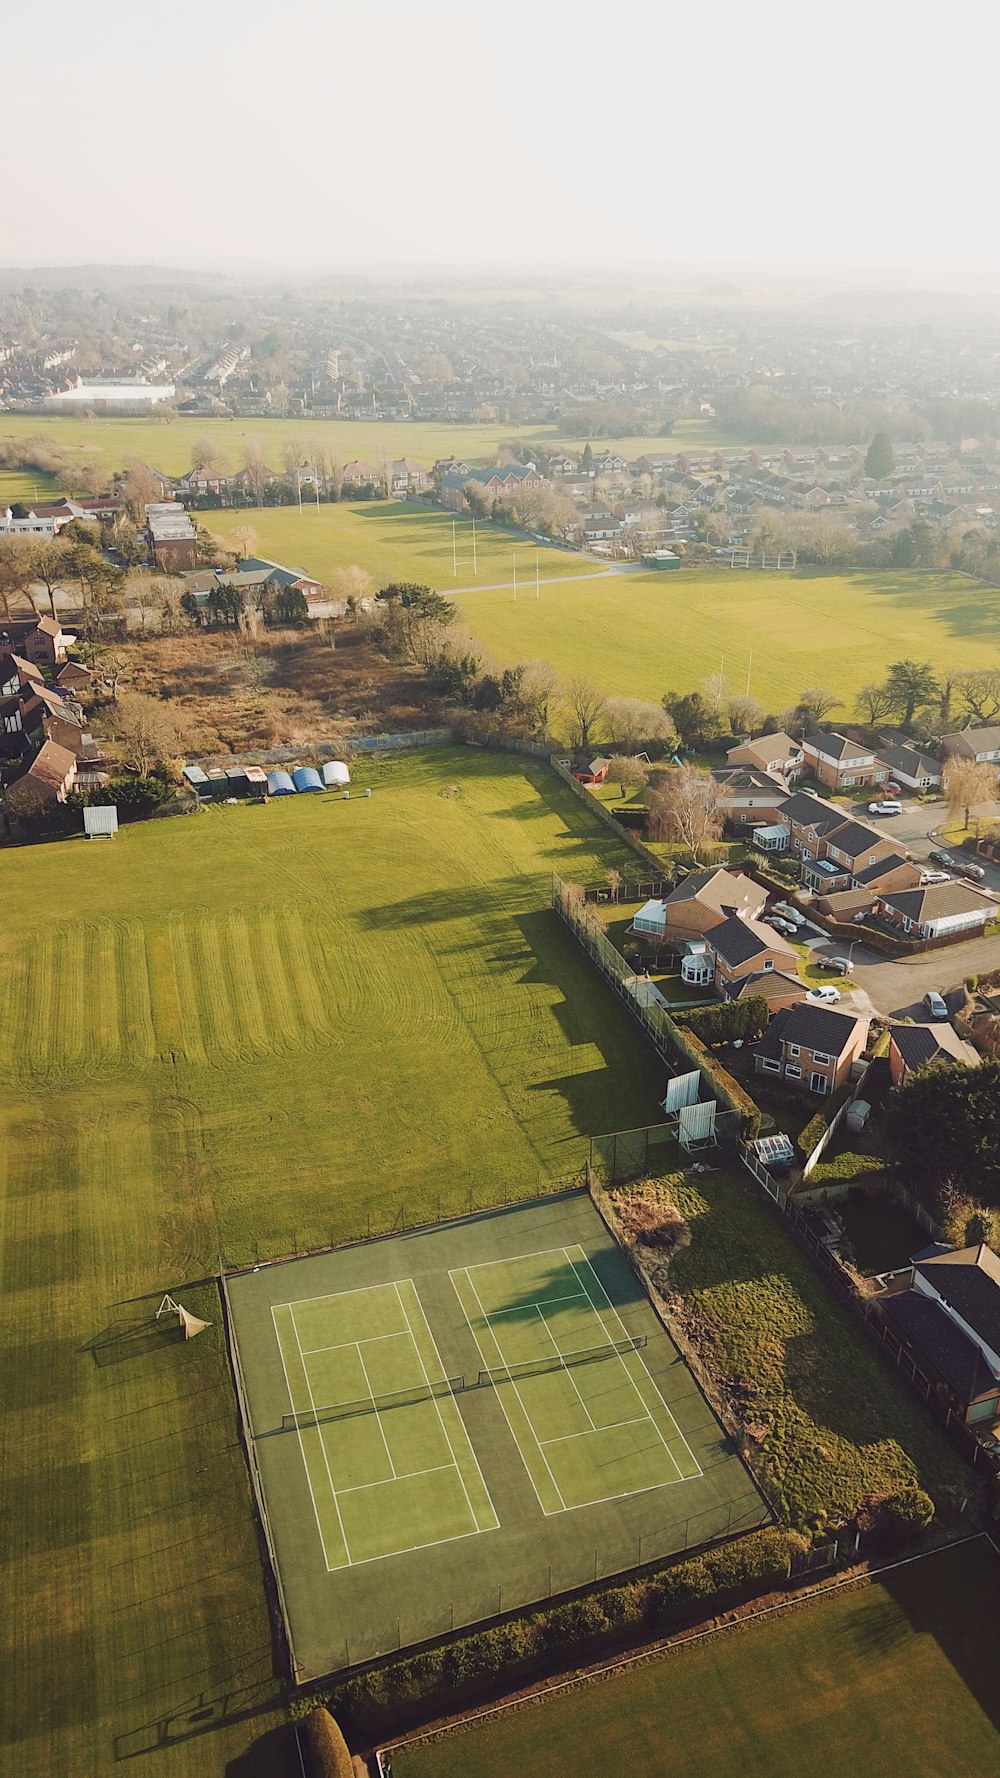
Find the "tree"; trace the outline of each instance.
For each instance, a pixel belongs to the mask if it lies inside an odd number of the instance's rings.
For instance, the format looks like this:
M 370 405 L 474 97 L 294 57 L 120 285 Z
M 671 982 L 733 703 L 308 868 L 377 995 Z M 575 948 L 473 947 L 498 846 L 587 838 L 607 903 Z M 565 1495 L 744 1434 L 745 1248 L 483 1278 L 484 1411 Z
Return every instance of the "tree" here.
M 371 575 L 361 567 L 356 565 L 344 565 L 334 571 L 330 578 L 329 589 L 333 600 L 342 602 L 346 608 L 351 608 L 351 601 L 355 602 L 352 609 L 357 610 L 361 605 L 362 600 L 370 598 L 372 586 Z
M 140 613 L 141 620 L 140 627 L 145 633 L 147 616 L 151 613 L 162 611 L 164 583 L 161 578 L 149 573 L 133 575 L 128 582 L 126 598 Z
M 915 1071 L 898 1091 L 887 1096 L 884 1119 L 890 1157 L 900 1168 L 902 1177 L 912 1179 L 923 1202 L 939 1218 L 953 1183 L 963 1197 L 972 1196 L 989 1207 L 1000 1205 L 1000 1062 L 989 1057 L 978 1066 L 959 1064 L 929 1066 Z
M 177 730 L 170 714 L 163 702 L 138 692 L 130 691 L 121 694 L 115 707 L 113 729 L 125 763 L 142 777 L 147 776 L 153 767 L 161 763 L 175 751 L 178 743 Z
M 797 708 L 807 724 L 819 725 L 833 709 L 840 707 L 841 701 L 837 695 L 827 688 L 819 687 L 808 687 L 800 693 Z
M 726 709 L 732 734 L 735 736 L 752 735 L 760 730 L 766 716 L 765 707 L 758 701 L 747 695 L 736 695 L 728 699 Z
M 595 737 L 596 732 L 605 719 L 607 705 L 605 696 L 586 675 L 577 673 L 571 676 L 565 684 L 564 697 L 569 722 L 570 738 L 572 746 L 582 752 L 587 751 Z
M 673 719 L 660 705 L 637 698 L 612 698 L 607 701 L 607 731 L 611 741 L 622 746 L 627 753 L 635 753 L 643 743 L 664 742 L 670 744 L 676 744 L 677 732 Z
M 157 503 L 163 498 L 160 481 L 146 464 L 136 461 L 129 466 L 122 488 L 122 494 L 128 513 L 134 524 L 141 527 L 145 522 L 145 506 Z
M 208 434 L 204 434 L 196 439 L 192 447 L 191 460 L 192 469 L 203 469 L 210 474 L 221 474 L 226 469 L 227 460 L 216 438 Z
M 476 479 L 471 478 L 463 484 L 463 493 L 471 512 L 476 518 L 487 519 L 492 518 L 495 502 L 495 495 Z
M 259 539 L 258 534 L 252 526 L 244 525 L 233 529 L 229 534 L 229 541 L 236 553 L 238 560 L 243 560 L 255 554 L 259 546 Z
M 1000 713 L 1000 668 L 986 668 L 964 672 L 957 677 L 956 685 L 968 713 L 978 722 L 991 723 Z
M 258 506 L 263 504 L 264 495 L 270 478 L 262 446 L 256 439 L 247 442 L 244 452 L 244 468 L 246 472 L 245 480 L 253 498 L 253 503 Z
M 282 587 L 277 593 L 274 602 L 274 611 L 277 621 L 290 625 L 299 625 L 308 619 L 308 603 L 305 595 L 300 589 L 293 586 Z
M 859 720 L 873 728 L 891 715 L 893 707 L 892 693 L 886 685 L 868 683 L 862 687 L 857 696 L 855 709 Z
M 351 1755 L 338 1724 L 325 1707 L 319 1705 L 304 1718 L 304 1735 L 308 1757 L 308 1766 L 313 1778 L 353 1778 L 354 1768 Z
M 683 844 L 696 865 L 702 853 L 722 834 L 723 818 L 719 802 L 718 786 L 707 771 L 686 765 L 667 771 L 659 785 L 646 796 L 651 828 L 654 838 Z
M 895 465 L 895 458 L 891 438 L 886 431 L 875 432 L 867 451 L 864 464 L 864 476 L 880 481 L 887 479 L 893 472 Z
M 892 699 L 891 709 L 898 714 L 904 728 L 912 723 L 916 709 L 930 702 L 940 692 L 931 664 L 904 659 L 891 664 L 886 679 L 886 688 Z
M 113 533 L 114 546 L 125 568 L 135 567 L 148 562 L 148 547 L 144 537 L 133 523 L 125 519 L 119 519 Z
M 942 779 L 943 792 L 950 815 L 954 818 L 964 810 L 964 829 L 969 829 L 971 808 L 995 801 L 997 797 L 998 781 L 996 768 L 985 762 L 953 756 L 945 764 Z
M 45 587 L 52 617 L 57 618 L 55 594 L 72 571 L 73 546 L 65 543 L 58 537 L 36 539 L 34 557 L 34 579 Z
M 0 599 L 6 620 L 10 622 L 12 615 L 11 606 L 18 598 L 28 600 L 28 590 L 35 578 L 35 547 L 37 539 L 29 535 L 11 533 L 0 535 Z
M 426 666 L 440 651 L 446 630 L 455 620 L 457 613 L 455 605 L 443 596 L 426 586 L 415 583 L 391 583 L 380 590 L 376 602 L 382 608 L 386 621 L 386 631 L 391 647 L 415 663 Z
M 560 694 L 560 681 L 554 668 L 546 660 L 531 660 L 520 664 L 521 672 L 521 695 L 522 707 L 533 732 L 543 736 L 548 733 L 551 706 Z
M 618 785 L 623 800 L 628 790 L 642 787 L 646 784 L 649 774 L 649 767 L 645 761 L 628 755 L 616 754 L 609 759 L 607 777 Z
M 722 721 L 718 707 L 712 704 L 699 692 L 683 694 L 668 692 L 662 700 L 663 707 L 672 717 L 681 740 L 694 747 L 705 746 L 718 739 L 722 731 Z

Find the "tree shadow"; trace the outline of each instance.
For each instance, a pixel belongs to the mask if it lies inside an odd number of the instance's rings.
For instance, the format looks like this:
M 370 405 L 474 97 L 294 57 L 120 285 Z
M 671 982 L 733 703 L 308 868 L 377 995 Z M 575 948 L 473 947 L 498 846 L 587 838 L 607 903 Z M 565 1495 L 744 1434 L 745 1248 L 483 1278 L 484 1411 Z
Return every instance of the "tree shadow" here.
M 300 1772 L 299 1757 L 296 1742 L 296 1729 L 294 1723 L 283 1723 L 257 1737 L 245 1751 L 227 1762 L 224 1778 L 292 1778 Z
M 998 1678 L 995 1627 L 996 1601 L 1000 1587 L 1000 1555 L 989 1539 L 982 1537 L 889 1570 L 877 1578 L 905 1623 L 900 1625 L 900 1636 L 905 1634 L 905 1624 L 915 1634 L 933 1637 L 939 1649 L 999 1734 L 1000 1730 L 1000 1684 Z M 863 1651 L 877 1654 L 892 1647 L 899 1638 L 888 1626 L 882 1613 L 863 1614 L 856 1628 L 848 1618 L 843 1630 L 860 1640 Z

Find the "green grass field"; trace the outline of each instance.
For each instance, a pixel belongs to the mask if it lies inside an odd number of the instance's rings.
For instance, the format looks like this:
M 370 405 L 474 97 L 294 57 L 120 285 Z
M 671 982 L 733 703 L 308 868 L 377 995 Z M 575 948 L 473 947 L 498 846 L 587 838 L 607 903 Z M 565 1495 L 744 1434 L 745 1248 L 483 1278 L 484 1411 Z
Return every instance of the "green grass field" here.
M 372 766 L 373 797 L 228 808 L 129 829 L 102 848 L 78 840 L 0 852 L 4 915 L 0 946 L 0 1193 L 4 1317 L 3 1512 L 7 1557 L 0 1685 L 0 1734 L 18 1778 L 111 1771 L 121 1757 L 155 1747 L 163 1778 L 216 1776 L 274 1717 L 239 1719 L 276 1694 L 249 1498 L 212 1280 L 221 1247 L 232 1260 L 328 1242 L 375 1226 L 529 1192 L 579 1166 L 589 1132 L 656 1120 L 661 1069 L 546 907 L 551 869 L 590 878 L 624 857 L 546 770 L 461 749 Z M 216 1325 L 188 1347 L 151 1331 L 151 1313 L 167 1288 Z
M 1000 1694 L 996 1685 L 994 1625 L 1000 1562 L 992 1545 L 982 1539 L 889 1572 L 876 1584 L 845 1590 L 652 1660 L 621 1674 L 572 1688 L 548 1700 L 425 1744 L 393 1751 L 393 1769 L 398 1778 L 508 1778 L 548 1778 L 557 1771 L 641 1772 L 649 1778 L 794 1778 L 815 1770 L 831 1778 L 973 1778 L 1000 1767 Z
M 240 1273 L 227 1281 L 230 1309 L 295 1661 L 302 1676 L 320 1676 L 475 1622 L 518 1608 L 766 1521 L 770 1513 L 583 1188 L 393 1238 Z
M 798 575 L 710 569 L 661 574 L 630 573 L 542 588 L 540 599 L 506 591 L 466 593 L 459 600 L 469 630 L 503 662 L 547 658 L 561 673 L 584 672 L 609 694 L 660 698 L 667 689 L 695 690 L 722 666 L 733 692 L 744 692 L 749 671 L 751 693 L 772 710 L 785 709 L 806 686 L 826 685 L 843 695 L 845 716 L 860 685 L 881 679 L 889 662 L 905 657 L 968 668 L 983 665 L 1000 655 L 1000 605 L 993 590 L 951 574 L 890 574 Z
M 533 597 L 536 554 L 540 576 L 577 576 L 588 571 L 588 563 L 575 553 L 536 545 L 486 522 L 476 524 L 476 575 L 473 570 L 472 527 L 468 515 L 453 517 L 404 502 L 370 502 L 311 505 L 304 501 L 301 514 L 297 507 L 210 512 L 198 516 L 210 531 L 225 538 L 233 530 L 248 526 L 257 533 L 259 553 L 327 581 L 338 566 L 357 564 L 369 572 L 377 585 L 393 579 L 414 579 L 445 592 L 457 586 L 511 583 L 515 572 Z
M 503 422 L 473 425 L 422 422 L 285 419 L 222 419 L 179 416 L 168 420 L 149 417 L 84 419 L 67 416 L 2 414 L 0 418 L 0 439 L 40 436 L 81 458 L 99 457 L 111 472 L 135 457 L 170 475 L 190 469 L 196 445 L 207 437 L 216 442 L 231 470 L 241 467 L 247 442 L 259 442 L 271 467 L 283 470 L 283 446 L 292 442 L 308 451 L 310 441 L 320 441 L 328 453 L 338 452 L 344 462 L 357 458 L 374 462 L 383 450 L 393 457 L 410 456 L 428 469 L 437 458 L 454 456 L 475 462 L 490 462 L 501 445 L 514 442 L 542 448 L 582 452 L 585 441 L 568 437 L 552 425 L 520 426 Z M 591 441 L 595 451 L 610 445 L 630 461 L 644 452 L 698 451 L 737 445 L 742 441 L 726 438 L 712 421 L 679 421 L 670 438 L 640 437 Z M 26 472 L 12 483 L 30 496 L 36 477 Z

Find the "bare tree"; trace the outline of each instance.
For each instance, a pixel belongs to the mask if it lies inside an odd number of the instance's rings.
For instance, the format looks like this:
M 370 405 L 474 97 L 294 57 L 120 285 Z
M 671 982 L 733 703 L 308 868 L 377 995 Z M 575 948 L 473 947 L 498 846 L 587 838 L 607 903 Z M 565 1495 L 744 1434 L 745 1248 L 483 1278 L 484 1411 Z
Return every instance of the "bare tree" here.
M 70 569 L 71 547 L 56 537 L 34 538 L 33 578 L 45 588 L 53 618 L 57 618 L 55 595 L 66 579 Z
M 342 460 L 338 451 L 334 451 L 331 456 L 330 465 L 330 481 L 335 500 L 339 501 L 342 495 L 344 482 L 344 476 Z
M 178 744 L 177 730 L 172 718 L 163 702 L 138 692 L 129 691 L 121 694 L 116 705 L 114 717 L 114 733 L 126 765 L 142 776 L 146 776 L 154 766 L 171 756 Z
M 702 691 L 705 698 L 715 709 L 721 711 L 729 696 L 728 683 L 724 674 L 720 671 L 709 675 L 703 682 Z
M 608 762 L 608 779 L 618 784 L 622 800 L 630 789 L 640 788 L 648 782 L 649 768 L 645 761 L 628 755 L 616 754 Z
M 161 484 L 147 464 L 136 461 L 129 466 L 122 488 L 122 495 L 129 515 L 134 523 L 140 527 L 145 524 L 145 506 L 161 501 L 162 495 Z
M 833 709 L 841 707 L 841 699 L 829 689 L 821 687 L 809 687 L 800 693 L 798 708 L 816 723 L 821 722 Z
M 140 612 L 140 628 L 145 633 L 147 625 L 147 616 L 152 613 L 157 614 L 162 611 L 164 595 L 164 582 L 162 578 L 149 573 L 141 573 L 130 576 L 126 596 L 127 602 Z
M 329 588 L 333 600 L 342 602 L 347 609 L 356 610 L 364 599 L 370 598 L 373 584 L 371 577 L 367 571 L 358 565 L 345 565 L 333 571 L 330 577 Z
M 701 856 L 722 834 L 723 820 L 717 785 L 708 772 L 692 766 L 684 766 L 668 771 L 656 788 L 648 792 L 647 803 L 654 838 L 682 844 L 696 864 Z
M 997 800 L 998 780 L 996 768 L 988 763 L 953 756 L 945 765 L 942 780 L 943 792 L 950 815 L 955 817 L 964 810 L 964 829 L 969 829 L 971 809 Z
M 868 726 L 873 727 L 884 721 L 891 715 L 894 705 L 893 694 L 886 686 L 868 682 L 860 690 L 857 696 L 855 708 L 858 718 Z
M 202 468 L 209 473 L 222 474 L 227 466 L 227 460 L 218 441 L 212 435 L 204 434 L 196 439 L 192 447 L 191 462 L 193 469 Z
M 571 744 L 582 752 L 589 748 L 605 718 L 607 705 L 605 696 L 585 674 L 574 674 L 566 682 L 564 696 L 569 723 Z
M 244 452 L 244 466 L 246 473 L 246 480 L 256 505 L 261 506 L 269 477 L 269 473 L 262 445 L 256 439 L 247 442 Z
M 29 589 L 35 578 L 36 538 L 28 535 L 6 534 L 0 536 L 0 599 L 6 620 L 10 622 L 12 615 L 11 605 L 14 601 L 25 600 L 35 608 L 29 597 Z
M 747 695 L 739 695 L 729 698 L 726 708 L 733 736 L 752 735 L 762 727 L 767 715 L 765 707 L 758 701 Z
M 242 560 L 255 554 L 259 545 L 258 533 L 251 525 L 245 525 L 234 528 L 229 534 L 230 545 L 235 549 L 238 559 Z
M 558 675 L 549 662 L 539 659 L 520 663 L 520 701 L 534 732 L 543 735 L 548 733 L 551 707 L 560 694 L 560 683 Z
M 634 753 L 645 742 L 660 742 L 675 743 L 677 738 L 676 727 L 670 714 L 660 705 L 636 698 L 612 698 L 607 701 L 607 729 L 610 740 L 623 748 L 626 753 Z
M 968 713 L 979 722 L 992 722 L 1000 712 L 1000 668 L 988 668 L 968 671 L 957 676 L 956 686 Z
M 391 498 L 392 490 L 392 460 L 385 446 L 380 446 L 376 458 L 376 466 L 379 480 L 385 499 Z

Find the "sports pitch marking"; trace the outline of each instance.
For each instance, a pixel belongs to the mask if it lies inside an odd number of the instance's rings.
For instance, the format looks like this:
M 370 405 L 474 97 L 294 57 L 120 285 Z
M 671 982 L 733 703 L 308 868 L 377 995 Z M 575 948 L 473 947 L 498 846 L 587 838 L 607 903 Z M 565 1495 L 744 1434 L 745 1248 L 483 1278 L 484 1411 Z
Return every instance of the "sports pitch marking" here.
M 328 1572 L 499 1529 L 499 1519 L 445 1373 L 437 1345 L 412 1280 L 407 1279 L 273 1305 L 271 1316 L 323 1557 Z M 384 1398 L 395 1394 L 405 1399 L 389 1405 Z M 344 1418 L 335 1418 L 339 1406 L 348 1410 Z M 409 1390 L 427 1392 L 405 1400 Z
M 582 1247 L 577 1244 L 451 1270 L 449 1274 L 485 1370 L 508 1373 L 496 1379 L 497 1396 L 543 1513 L 547 1516 L 607 1502 L 702 1476 L 702 1471 L 638 1349 L 625 1352 L 613 1349 L 629 1333 Z M 579 1383 L 571 1360 L 580 1352 L 591 1352 L 603 1343 L 609 1346 L 607 1357 L 581 1370 Z M 554 1370 L 518 1378 L 518 1366 L 551 1356 L 562 1361 Z M 598 1491 L 617 1470 L 617 1484 L 610 1493 Z M 547 1311 L 560 1323 L 558 1339 Z M 572 1279 L 577 1289 L 563 1288 Z

